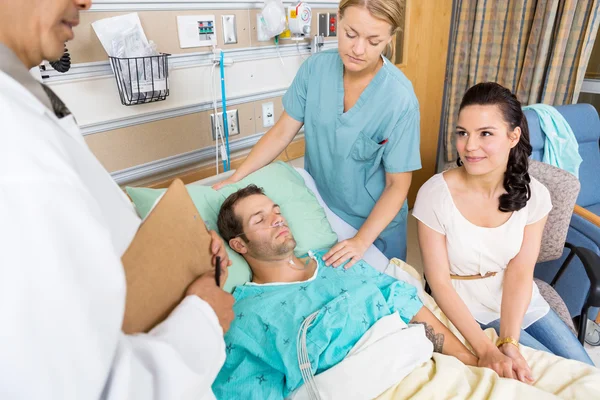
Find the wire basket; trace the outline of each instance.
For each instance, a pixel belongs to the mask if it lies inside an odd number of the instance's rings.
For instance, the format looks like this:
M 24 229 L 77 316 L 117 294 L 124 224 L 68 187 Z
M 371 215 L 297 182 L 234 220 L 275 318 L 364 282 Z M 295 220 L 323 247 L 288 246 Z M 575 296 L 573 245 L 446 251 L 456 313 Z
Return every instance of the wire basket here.
M 169 94 L 168 73 L 168 54 L 162 54 L 159 55 L 127 58 L 109 57 L 116 81 L 122 105 L 128 106 L 165 100 Z

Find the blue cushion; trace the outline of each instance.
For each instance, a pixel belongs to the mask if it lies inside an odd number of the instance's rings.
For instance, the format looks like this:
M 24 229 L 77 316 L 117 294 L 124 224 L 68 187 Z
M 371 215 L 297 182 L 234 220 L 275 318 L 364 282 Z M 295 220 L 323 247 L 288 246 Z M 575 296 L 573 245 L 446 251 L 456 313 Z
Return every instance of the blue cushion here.
M 593 142 L 597 145 L 600 138 L 600 122 L 598 114 L 595 108 L 589 104 L 576 104 L 572 105 L 557 106 L 556 108 L 565 118 L 571 127 L 575 134 L 579 143 Z
M 532 110 L 525 110 L 524 113 L 527 119 L 528 123 L 530 138 L 530 142 L 532 146 L 533 150 L 532 158 L 538 161 L 542 161 L 544 145 L 545 141 L 545 136 L 542 132 L 539 119 L 536 112 Z
M 600 150 L 598 142 L 594 144 L 590 143 L 585 143 L 579 146 L 579 152 L 583 160 L 580 166 L 579 177 L 581 184 L 581 190 L 576 203 L 583 207 L 587 207 L 594 204 L 600 203 Z

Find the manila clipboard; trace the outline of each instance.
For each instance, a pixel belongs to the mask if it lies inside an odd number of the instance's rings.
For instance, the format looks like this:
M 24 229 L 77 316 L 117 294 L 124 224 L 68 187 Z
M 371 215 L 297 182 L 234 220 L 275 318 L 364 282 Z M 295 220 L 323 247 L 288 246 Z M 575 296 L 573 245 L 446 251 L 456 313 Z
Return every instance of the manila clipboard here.
M 169 187 L 141 224 L 132 242 L 122 257 L 127 287 L 125 312 L 122 330 L 128 334 L 147 332 L 166 318 L 185 296 L 186 289 L 197 277 L 208 271 L 212 270 L 210 249 L 211 237 L 183 182 L 177 178 Z

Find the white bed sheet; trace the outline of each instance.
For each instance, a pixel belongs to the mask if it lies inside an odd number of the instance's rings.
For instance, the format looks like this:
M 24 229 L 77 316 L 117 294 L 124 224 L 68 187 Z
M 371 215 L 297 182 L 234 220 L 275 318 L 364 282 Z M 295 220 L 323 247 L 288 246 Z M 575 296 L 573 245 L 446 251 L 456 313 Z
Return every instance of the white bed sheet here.
M 315 195 L 319 203 L 323 208 L 326 214 L 328 220 L 333 230 L 337 234 L 339 242 L 353 237 L 358 233 L 356 229 L 347 223 L 334 213 L 329 208 L 322 198 L 317 189 L 315 181 L 307 171 L 302 168 L 295 168 L 303 178 L 307 186 Z M 389 264 L 389 259 L 378 249 L 372 244 L 364 254 L 363 259 L 372 266 L 378 270 L 383 272 Z M 211 186 L 223 180 L 232 175 L 234 171 L 229 172 L 214 176 L 192 183 L 190 185 L 196 185 Z

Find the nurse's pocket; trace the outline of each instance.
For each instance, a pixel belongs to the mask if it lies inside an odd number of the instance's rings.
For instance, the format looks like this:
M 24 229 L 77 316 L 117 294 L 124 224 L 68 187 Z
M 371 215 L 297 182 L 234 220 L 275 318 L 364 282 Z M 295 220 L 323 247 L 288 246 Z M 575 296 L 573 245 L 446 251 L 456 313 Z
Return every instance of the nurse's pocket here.
M 384 145 L 379 144 L 374 140 L 367 136 L 361 131 L 357 139 L 354 144 L 352 149 L 350 153 L 353 159 L 361 161 L 366 161 L 374 159 L 377 155 L 380 150 L 382 150 Z

